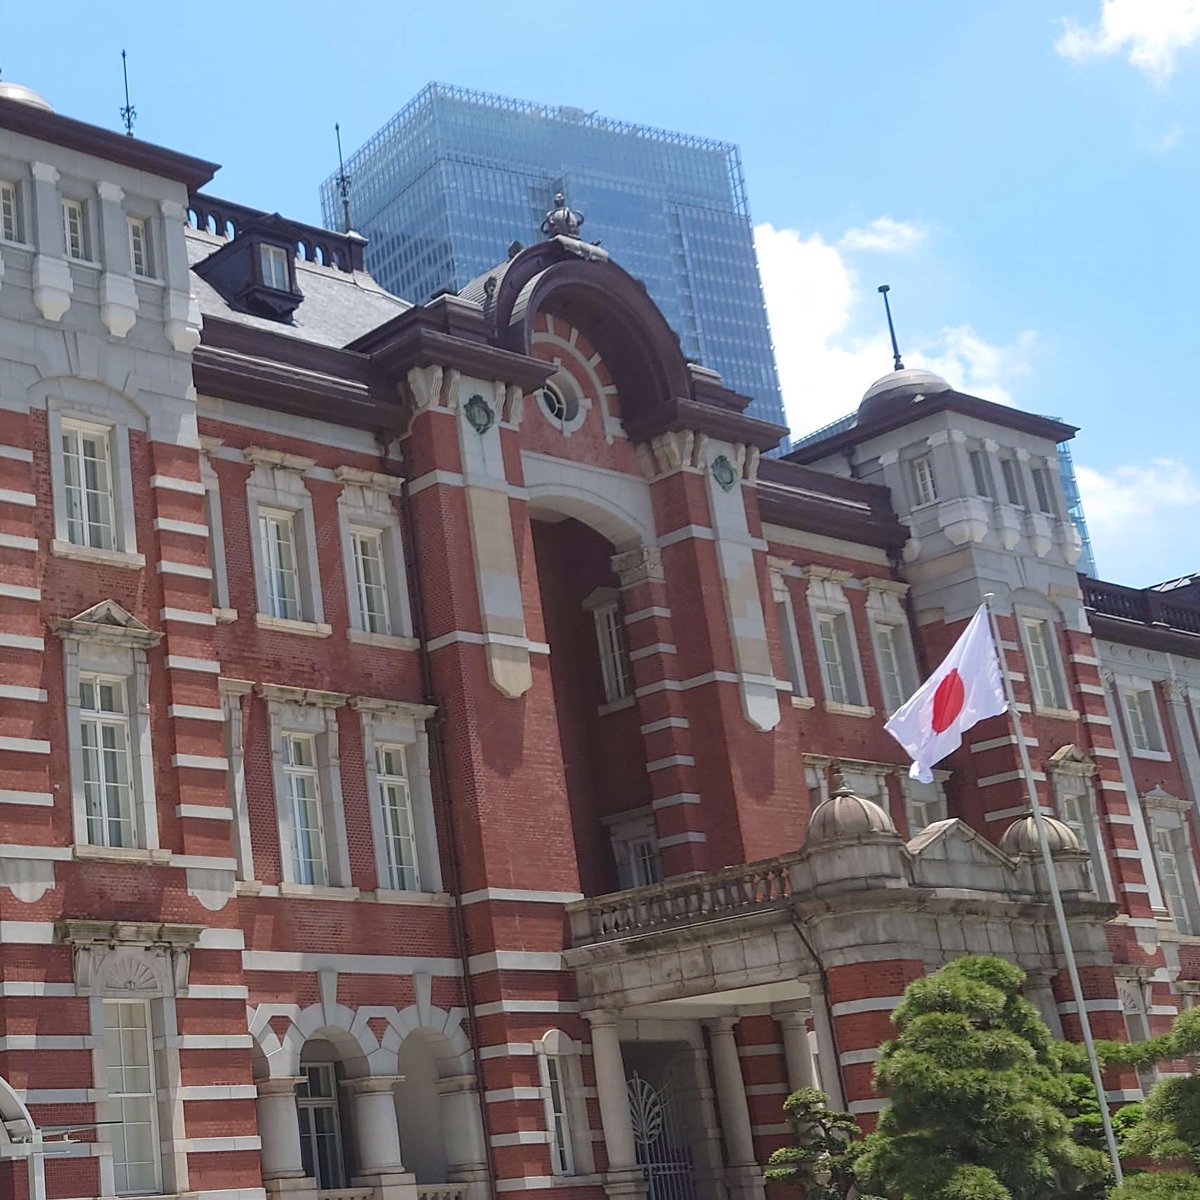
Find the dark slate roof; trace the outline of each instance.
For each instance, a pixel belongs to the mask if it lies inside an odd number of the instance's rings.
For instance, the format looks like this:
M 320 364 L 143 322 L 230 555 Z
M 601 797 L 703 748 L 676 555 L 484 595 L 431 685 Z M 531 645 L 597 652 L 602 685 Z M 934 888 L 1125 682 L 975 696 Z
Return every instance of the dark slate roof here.
M 387 292 L 366 272 L 350 272 L 298 259 L 295 264 L 297 284 L 304 296 L 290 323 L 270 319 L 235 309 L 209 284 L 193 271 L 191 275 L 191 284 L 203 315 L 216 317 L 322 345 L 339 348 L 412 307 L 409 303 Z M 186 232 L 190 264 L 194 265 L 225 244 L 225 239 L 189 228 Z
M 485 286 L 486 281 L 491 277 L 495 278 L 497 290 L 511 264 L 514 260 L 514 258 L 492 267 L 468 282 L 458 293 L 460 298 L 484 307 L 487 297 Z

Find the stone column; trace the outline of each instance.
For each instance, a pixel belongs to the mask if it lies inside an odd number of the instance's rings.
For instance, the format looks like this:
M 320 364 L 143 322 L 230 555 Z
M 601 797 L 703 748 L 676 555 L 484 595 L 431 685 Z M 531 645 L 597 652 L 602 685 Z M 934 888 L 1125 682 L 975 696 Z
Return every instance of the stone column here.
M 295 1091 L 296 1085 L 304 1080 L 300 1077 L 274 1077 L 257 1081 L 257 1121 L 261 1147 L 260 1151 L 262 1175 L 268 1194 L 274 1196 L 286 1195 L 297 1200 L 308 1200 L 309 1193 L 316 1200 L 316 1181 L 305 1174 L 302 1159 Z
M 773 1014 L 781 1030 L 787 1067 L 789 1091 L 820 1086 L 817 1079 L 809 1043 L 807 1024 L 810 1013 L 797 1010 Z
M 625 1073 L 615 1013 L 597 1010 L 583 1014 L 590 1024 L 597 1095 L 601 1115 L 608 1166 L 605 1178 L 605 1190 L 610 1197 L 640 1198 L 645 1195 L 645 1182 L 637 1160 Z
M 466 1200 L 487 1200 L 489 1180 L 486 1151 L 484 1146 L 479 1094 L 474 1074 L 463 1074 L 441 1078 L 438 1083 L 448 1182 L 466 1184 Z
M 729 1161 L 726 1176 L 729 1193 L 736 1200 L 755 1200 L 765 1194 L 761 1171 L 756 1162 L 751 1122 L 738 1051 L 733 1031 L 738 1019 L 726 1017 L 710 1023 L 710 1048 L 719 1110 Z
M 33 267 L 33 283 L 34 301 L 45 320 L 59 321 L 70 306 L 73 289 L 72 275 L 66 259 L 61 196 L 58 189 L 59 173 L 51 164 L 35 162 L 30 165 L 33 181 L 32 230 L 27 230 L 26 239 L 35 243 L 38 248 Z
M 123 338 L 135 324 L 138 308 L 138 297 L 131 273 L 128 227 L 123 207 L 124 193 L 120 186 L 101 180 L 96 185 L 99 202 L 99 212 L 96 224 L 99 232 L 99 258 L 103 265 L 100 283 L 101 318 L 111 334 Z
M 400 1076 L 371 1076 L 347 1081 L 343 1087 L 350 1094 L 353 1106 L 352 1120 L 358 1157 L 356 1179 L 376 1186 L 376 1200 L 415 1200 L 413 1175 L 406 1173 L 402 1162 L 394 1088 Z
M 813 1022 L 817 1048 L 817 1067 L 819 1076 L 831 1106 L 836 1109 L 844 1109 L 845 1103 L 833 1032 L 824 991 L 819 976 L 808 981 L 813 1008 Z

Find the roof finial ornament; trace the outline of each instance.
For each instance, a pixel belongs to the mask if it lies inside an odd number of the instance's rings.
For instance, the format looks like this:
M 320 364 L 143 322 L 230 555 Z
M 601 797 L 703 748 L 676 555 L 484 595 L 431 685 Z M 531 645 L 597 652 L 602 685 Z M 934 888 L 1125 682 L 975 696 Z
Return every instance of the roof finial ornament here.
M 335 123 L 335 133 L 337 142 L 339 161 L 339 172 L 335 179 L 336 185 L 342 201 L 344 228 L 343 232 L 348 233 L 352 232 L 350 202 L 350 176 L 345 172 L 340 134 L 340 123 Z
M 133 137 L 133 125 L 137 115 L 135 107 L 130 103 L 127 64 L 127 56 L 124 48 L 121 52 L 124 83 L 125 105 L 118 111 L 125 126 L 126 136 Z
M 585 219 L 583 213 L 568 208 L 563 191 L 559 191 L 554 198 L 555 208 L 546 214 L 540 229 L 547 238 L 562 236 L 578 239 L 580 229 Z
M 883 295 L 894 359 L 894 371 L 905 370 L 898 347 L 888 296 L 890 285 L 885 284 L 879 286 L 877 290 Z

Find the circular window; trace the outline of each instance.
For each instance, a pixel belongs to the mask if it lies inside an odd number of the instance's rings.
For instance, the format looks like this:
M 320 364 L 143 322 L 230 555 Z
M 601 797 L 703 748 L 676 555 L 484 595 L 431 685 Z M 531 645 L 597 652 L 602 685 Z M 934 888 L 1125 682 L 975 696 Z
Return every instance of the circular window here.
M 573 424 L 578 419 L 580 408 L 578 398 L 572 393 L 567 393 L 552 384 L 545 384 L 541 390 L 540 399 L 545 410 L 554 422 L 564 426 Z

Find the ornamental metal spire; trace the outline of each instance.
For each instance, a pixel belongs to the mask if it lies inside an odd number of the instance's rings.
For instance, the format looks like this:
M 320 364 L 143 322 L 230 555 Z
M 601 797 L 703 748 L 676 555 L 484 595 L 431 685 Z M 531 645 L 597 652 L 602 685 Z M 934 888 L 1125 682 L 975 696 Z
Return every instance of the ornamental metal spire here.
M 350 177 L 345 171 L 340 133 L 340 123 L 335 123 L 335 133 L 337 141 L 339 164 L 339 173 L 334 179 L 342 202 L 344 226 L 344 233 L 352 233 L 350 201 Z
M 904 367 L 898 345 L 888 298 L 890 286 L 886 284 L 878 286 L 878 292 L 883 295 L 894 359 L 894 370 L 903 370 Z
M 122 49 L 121 53 L 124 82 L 125 105 L 118 111 L 125 126 L 126 136 L 133 137 L 133 125 L 137 115 L 135 107 L 130 103 L 126 50 Z

